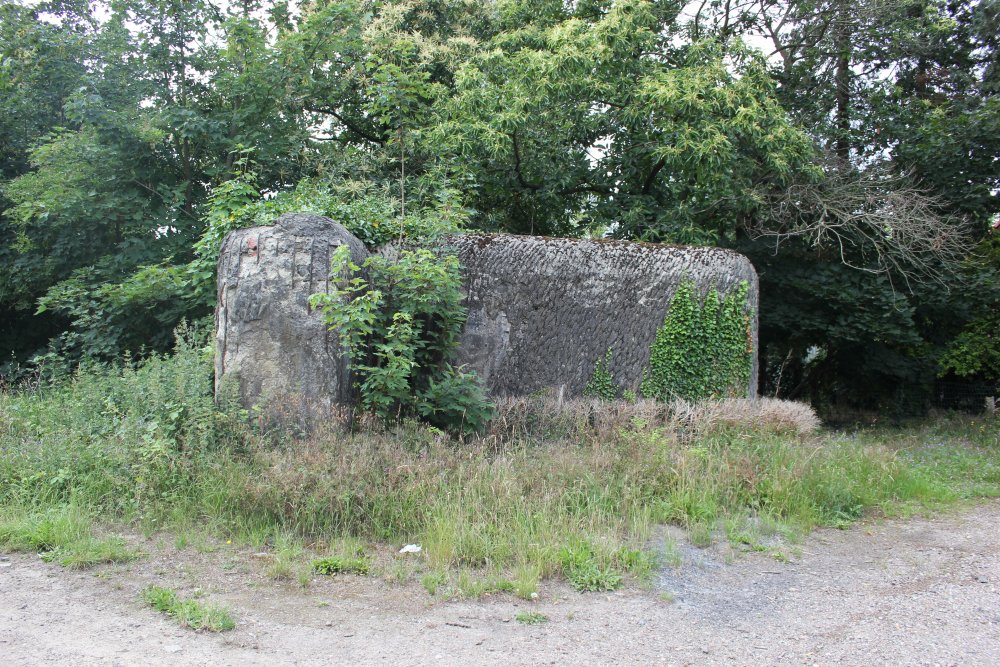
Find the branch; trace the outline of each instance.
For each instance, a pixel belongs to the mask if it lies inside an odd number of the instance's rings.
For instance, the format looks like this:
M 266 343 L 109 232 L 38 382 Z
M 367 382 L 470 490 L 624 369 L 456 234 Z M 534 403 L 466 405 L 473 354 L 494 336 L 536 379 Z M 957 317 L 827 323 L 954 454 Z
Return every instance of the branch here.
M 938 283 L 946 287 L 957 275 L 973 248 L 966 221 L 945 212 L 940 202 L 905 175 L 894 174 L 883 168 L 874 168 L 859 174 L 838 161 L 828 161 L 825 178 L 819 183 L 797 184 L 780 193 L 765 195 L 768 222 L 760 222 L 748 229 L 752 238 L 771 237 L 777 246 L 792 239 L 803 239 L 813 247 L 831 248 L 838 254 L 842 263 L 852 268 L 901 279 L 912 293 L 914 283 Z
M 655 178 L 665 165 L 665 159 L 661 158 L 655 165 L 644 181 L 641 192 L 644 195 L 648 194 L 651 189 L 654 182 L 655 182 Z
M 310 112 L 329 115 L 333 117 L 347 129 L 363 139 L 381 146 L 386 144 L 384 139 L 360 127 L 352 121 L 346 119 L 332 108 L 324 106 L 318 107 L 303 105 L 303 109 Z
M 515 132 L 510 135 L 512 140 L 514 159 L 514 170 L 518 182 L 523 188 L 535 191 L 539 190 L 543 186 L 528 183 L 525 179 L 521 171 L 521 160 L 516 130 Z

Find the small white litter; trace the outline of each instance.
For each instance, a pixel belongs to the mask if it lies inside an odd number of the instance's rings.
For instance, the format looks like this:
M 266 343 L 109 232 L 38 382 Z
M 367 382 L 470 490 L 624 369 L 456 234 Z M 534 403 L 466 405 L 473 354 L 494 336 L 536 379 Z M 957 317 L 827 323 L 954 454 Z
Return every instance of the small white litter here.
M 420 553 L 422 549 L 419 544 L 409 544 L 404 546 L 400 549 L 399 553 Z

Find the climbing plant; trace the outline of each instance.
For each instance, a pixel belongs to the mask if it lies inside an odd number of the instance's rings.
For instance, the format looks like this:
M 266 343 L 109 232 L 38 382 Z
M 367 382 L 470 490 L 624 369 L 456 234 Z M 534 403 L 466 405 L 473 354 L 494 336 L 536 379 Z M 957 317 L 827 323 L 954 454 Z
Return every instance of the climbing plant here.
M 702 301 L 692 280 L 683 280 L 673 298 L 662 327 L 658 329 L 651 351 L 650 361 L 641 386 L 644 397 L 664 400 L 679 397 L 689 399 L 738 395 L 745 393 L 750 377 L 753 359 L 751 323 L 752 313 L 745 305 L 749 287 L 745 280 L 723 297 L 713 287 Z
M 610 367 L 612 356 L 612 349 L 609 347 L 604 358 L 596 361 L 592 377 L 584 389 L 584 395 L 605 400 L 614 400 L 618 394 L 618 388 L 610 371 Z
M 387 423 L 407 417 L 418 417 L 434 425 L 457 431 L 478 431 L 492 416 L 492 408 L 473 374 L 451 365 L 467 312 L 461 304 L 459 264 L 456 256 L 426 248 L 403 249 L 394 260 L 380 255 L 371 255 L 361 267 L 353 263 L 347 246 L 342 246 L 333 254 L 331 274 L 341 285 L 327 293 L 312 295 L 311 304 L 321 312 L 328 326 L 338 333 L 355 373 L 361 407 Z

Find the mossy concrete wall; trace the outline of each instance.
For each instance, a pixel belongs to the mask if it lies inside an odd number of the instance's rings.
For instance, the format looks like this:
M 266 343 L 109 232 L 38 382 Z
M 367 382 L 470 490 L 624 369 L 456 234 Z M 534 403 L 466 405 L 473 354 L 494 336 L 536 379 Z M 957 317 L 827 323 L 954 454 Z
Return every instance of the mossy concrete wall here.
M 609 240 L 586 240 L 500 235 L 463 235 L 448 238 L 448 244 L 460 258 L 467 297 L 468 319 L 461 341 L 459 361 L 476 370 L 491 394 L 525 394 L 548 388 L 562 388 L 566 395 L 580 394 L 592 376 L 596 360 L 603 359 L 608 348 L 613 349 L 611 371 L 617 384 L 624 389 L 638 390 L 658 328 L 662 326 L 672 298 L 682 280 L 691 279 L 705 295 L 713 286 L 723 295 L 747 281 L 754 365 L 745 394 L 755 396 L 758 293 L 757 274 L 748 259 L 736 252 L 716 248 L 671 246 Z

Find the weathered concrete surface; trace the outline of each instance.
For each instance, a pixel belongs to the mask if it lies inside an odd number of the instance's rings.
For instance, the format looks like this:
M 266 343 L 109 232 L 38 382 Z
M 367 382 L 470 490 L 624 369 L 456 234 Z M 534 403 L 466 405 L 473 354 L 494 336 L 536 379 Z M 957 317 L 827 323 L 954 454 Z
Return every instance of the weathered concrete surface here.
M 354 261 L 359 264 L 369 255 L 362 243 L 340 225 L 327 218 L 309 214 L 285 214 L 272 225 L 234 231 L 224 240 L 218 266 L 218 304 L 216 314 L 216 394 L 228 381 L 236 382 L 242 405 L 263 407 L 269 417 L 298 421 L 306 426 L 315 418 L 326 418 L 333 406 L 350 400 L 349 370 L 337 338 L 309 306 L 309 295 L 330 290 L 329 276 L 331 253 L 340 245 L 349 245 Z
M 460 260 L 467 294 L 468 319 L 461 341 L 459 361 L 476 370 L 491 395 L 522 395 L 550 387 L 563 387 L 567 395 L 580 394 L 592 376 L 596 360 L 603 358 L 608 347 L 613 349 L 611 372 L 620 387 L 638 390 L 657 330 L 662 325 L 673 295 L 682 280 L 693 279 L 704 294 L 714 286 L 722 295 L 746 280 L 749 286 L 748 306 L 752 311 L 754 366 L 746 393 L 755 396 L 756 377 L 758 278 L 749 260 L 735 252 L 718 248 L 680 247 L 606 240 L 600 241 L 500 235 L 463 235 L 448 238 Z
M 749 260 L 735 252 L 712 248 L 680 247 L 624 242 L 485 235 L 460 235 L 447 238 L 448 248 L 460 258 L 469 316 L 461 341 L 458 361 L 476 371 L 488 392 L 494 395 L 522 395 L 549 388 L 560 389 L 568 396 L 580 395 L 609 346 L 613 351 L 611 371 L 619 387 L 637 390 L 648 364 L 651 347 L 681 280 L 693 279 L 704 293 L 714 287 L 724 294 L 745 280 L 749 285 L 748 308 L 752 310 L 753 350 L 757 350 L 757 276 Z M 243 406 L 263 406 L 269 415 L 287 421 L 290 415 L 307 424 L 314 418 L 327 418 L 333 407 L 351 401 L 349 369 L 336 336 L 308 306 L 309 295 L 330 290 L 329 261 L 335 247 L 348 244 L 355 263 L 361 264 L 368 254 L 362 243 L 341 226 L 319 215 L 283 215 L 271 226 L 234 231 L 224 242 L 219 263 L 216 327 L 216 392 L 230 379 L 236 383 Z M 753 396 L 757 375 L 755 362 L 746 394 Z

